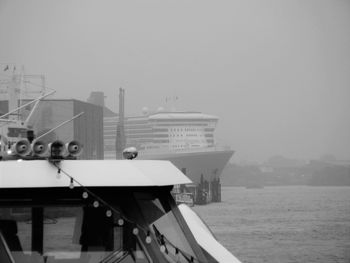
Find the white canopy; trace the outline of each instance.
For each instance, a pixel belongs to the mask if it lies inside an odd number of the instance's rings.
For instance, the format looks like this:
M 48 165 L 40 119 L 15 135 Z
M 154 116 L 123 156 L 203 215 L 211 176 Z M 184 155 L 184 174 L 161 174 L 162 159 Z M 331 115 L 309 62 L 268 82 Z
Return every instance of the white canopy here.
M 0 161 L 0 188 L 22 188 L 45 187 L 61 187 L 68 186 L 70 182 L 70 178 L 63 173 L 65 172 L 86 187 L 98 187 L 107 186 L 111 187 L 126 186 L 161 186 L 193 183 L 186 176 L 169 161 L 131 160 L 63 160 L 58 164 L 61 169 L 60 175 L 58 177 L 58 169 L 52 164 L 45 160 L 25 160 L 21 161 Z

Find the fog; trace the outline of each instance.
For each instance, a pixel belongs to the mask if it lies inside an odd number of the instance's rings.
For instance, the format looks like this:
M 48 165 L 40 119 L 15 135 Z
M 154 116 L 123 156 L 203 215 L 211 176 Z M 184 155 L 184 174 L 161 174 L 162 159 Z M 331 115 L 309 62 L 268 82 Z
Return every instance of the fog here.
M 146 1 L 22 1 L 0 0 L 0 64 L 13 63 L 25 66 L 25 74 L 45 74 L 47 86 L 56 90 L 55 98 L 72 98 L 86 100 L 92 90 L 105 92 L 107 106 L 114 110 L 118 108 L 117 94 L 120 86 L 126 90 L 126 115 L 140 114 L 143 106 L 155 111 L 159 106 L 169 109 L 199 111 L 220 117 L 216 135 L 219 143 L 231 146 L 236 152 L 232 161 L 263 161 L 276 153 L 294 159 L 315 159 L 324 154 L 332 154 L 339 159 L 350 160 L 350 1 L 305 1 L 256 0 L 244 1 L 205 1 L 201 0 L 181 1 L 150 0 Z M 165 98 L 178 98 L 170 101 Z

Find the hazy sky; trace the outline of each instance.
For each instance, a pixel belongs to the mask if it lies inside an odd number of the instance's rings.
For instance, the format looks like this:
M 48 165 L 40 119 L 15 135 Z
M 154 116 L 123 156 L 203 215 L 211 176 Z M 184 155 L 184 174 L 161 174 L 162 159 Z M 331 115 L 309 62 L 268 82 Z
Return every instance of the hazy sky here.
M 220 118 L 217 130 L 219 142 L 229 145 L 236 151 L 235 161 L 245 160 L 262 161 L 275 154 L 279 154 L 292 158 L 312 159 L 326 153 L 334 154 L 339 159 L 350 159 L 350 1 L 322 0 L 274 0 L 226 1 L 186 0 L 94 1 L 0 0 L 0 63 L 12 62 L 25 66 L 26 74 L 45 74 L 48 86 L 57 90 L 56 97 L 86 100 L 91 91 L 104 91 L 107 97 L 107 105 L 113 110 L 117 109 L 117 94 L 119 86 L 126 89 L 126 115 L 139 114 L 144 105 L 153 110 L 165 105 L 165 97 L 177 96 L 176 106 L 177 110 L 194 110 L 216 115 Z

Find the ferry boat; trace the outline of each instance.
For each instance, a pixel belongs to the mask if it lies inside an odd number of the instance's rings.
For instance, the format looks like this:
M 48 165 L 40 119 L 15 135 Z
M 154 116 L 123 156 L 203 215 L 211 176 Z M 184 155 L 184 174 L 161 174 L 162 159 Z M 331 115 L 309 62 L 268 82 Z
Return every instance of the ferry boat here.
M 171 194 L 174 185 L 191 184 L 190 179 L 168 161 L 132 160 L 138 153 L 125 151 L 130 156 L 129 160 L 69 160 L 70 152 L 74 155 L 79 152 L 79 147 L 67 147 L 61 142 L 57 141 L 44 148 L 31 148 L 31 154 L 18 154 L 17 160 L 0 161 L 0 263 L 25 263 L 29 262 L 42 263 L 61 263 L 162 262 L 241 262 L 221 245 L 215 238 L 204 222 L 186 204 L 177 205 Z M 48 149 L 49 156 L 43 159 L 42 149 Z M 40 156 L 36 156 L 39 150 Z

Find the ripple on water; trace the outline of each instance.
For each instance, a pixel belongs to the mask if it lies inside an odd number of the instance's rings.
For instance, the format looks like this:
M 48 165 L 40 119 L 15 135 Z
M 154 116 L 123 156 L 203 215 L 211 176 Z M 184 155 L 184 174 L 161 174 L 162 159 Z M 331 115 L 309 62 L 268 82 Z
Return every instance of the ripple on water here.
M 326 263 L 331 262 L 350 263 L 350 187 L 322 187 L 292 186 L 290 187 L 267 187 L 260 189 L 248 189 L 237 187 L 222 187 L 222 202 L 201 206 L 195 206 L 194 208 L 210 227 L 215 235 L 224 246 L 245 263 L 272 262 L 309 262 Z

